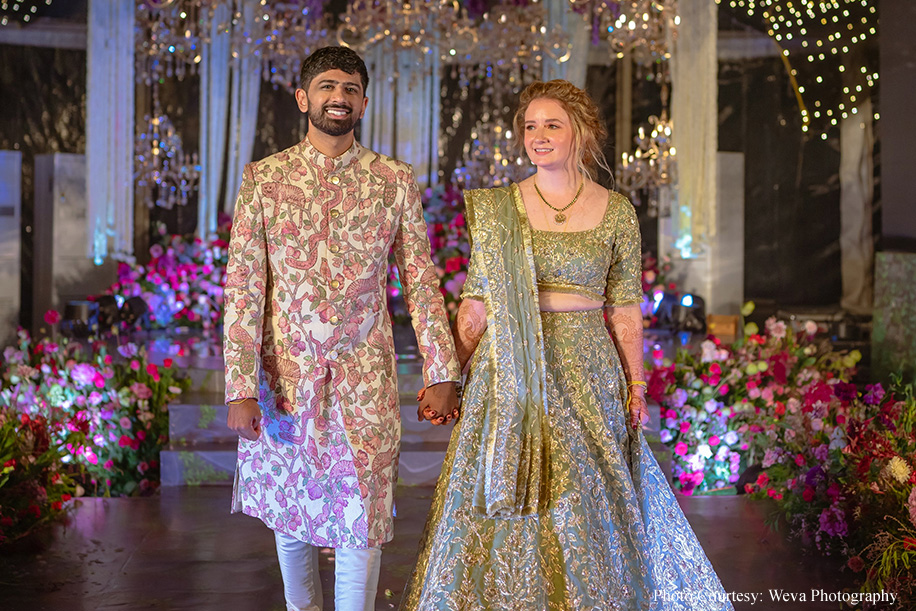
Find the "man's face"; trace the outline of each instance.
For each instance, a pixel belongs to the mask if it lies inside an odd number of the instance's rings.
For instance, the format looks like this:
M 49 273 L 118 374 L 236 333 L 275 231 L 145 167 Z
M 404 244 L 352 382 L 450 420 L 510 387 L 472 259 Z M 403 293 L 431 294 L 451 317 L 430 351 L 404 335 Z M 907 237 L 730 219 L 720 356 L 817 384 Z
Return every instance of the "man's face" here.
M 368 100 L 365 96 L 359 74 L 349 74 L 341 70 L 333 69 L 317 75 L 308 85 L 308 91 L 297 89 L 296 98 L 300 111 L 308 113 L 309 121 L 315 128 L 331 136 L 342 136 L 352 131 L 365 112 Z

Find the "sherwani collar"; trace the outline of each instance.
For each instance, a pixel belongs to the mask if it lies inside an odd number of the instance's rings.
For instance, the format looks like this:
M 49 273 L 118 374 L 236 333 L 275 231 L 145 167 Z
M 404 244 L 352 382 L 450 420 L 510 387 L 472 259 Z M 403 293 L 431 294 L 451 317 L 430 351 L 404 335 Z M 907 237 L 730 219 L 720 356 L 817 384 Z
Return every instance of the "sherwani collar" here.
M 336 157 L 331 157 L 323 153 L 313 146 L 308 137 L 306 136 L 299 145 L 302 153 L 306 159 L 312 166 L 321 171 L 328 174 L 336 173 L 348 167 L 358 159 L 362 151 L 362 147 L 355 139 L 349 149 L 342 154 Z

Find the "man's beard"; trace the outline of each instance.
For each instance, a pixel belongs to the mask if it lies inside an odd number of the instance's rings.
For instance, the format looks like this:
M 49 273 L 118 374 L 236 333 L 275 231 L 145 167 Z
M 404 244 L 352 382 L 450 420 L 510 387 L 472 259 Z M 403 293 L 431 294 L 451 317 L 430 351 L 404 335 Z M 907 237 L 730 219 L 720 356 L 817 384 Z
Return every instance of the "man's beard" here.
M 314 127 L 326 134 L 332 136 L 342 136 L 353 131 L 359 120 L 358 115 L 352 111 L 354 109 L 341 105 L 326 105 L 322 107 L 313 106 L 310 102 L 308 110 L 308 116 L 311 123 Z M 329 116 L 326 111 L 333 108 L 338 108 L 346 110 L 351 113 L 347 116 L 339 119 Z

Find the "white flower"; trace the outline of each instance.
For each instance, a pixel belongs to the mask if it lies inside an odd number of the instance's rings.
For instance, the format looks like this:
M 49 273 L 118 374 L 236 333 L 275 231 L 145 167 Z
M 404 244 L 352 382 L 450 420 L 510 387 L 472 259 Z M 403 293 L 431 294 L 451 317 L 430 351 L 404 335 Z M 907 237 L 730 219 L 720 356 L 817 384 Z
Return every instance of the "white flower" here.
M 691 471 L 700 471 L 704 469 L 705 465 L 705 461 L 703 457 L 698 454 L 692 454 L 687 457 L 687 462 L 689 467 Z
M 715 412 L 719 405 L 715 399 L 710 399 L 704 403 L 704 409 L 710 413 Z
M 783 339 L 786 335 L 786 324 L 782 321 L 778 321 L 775 317 L 771 317 L 766 320 L 765 325 L 769 334 L 776 339 Z
M 832 450 L 837 449 L 842 449 L 847 446 L 847 442 L 845 436 L 845 432 L 839 427 L 835 427 L 830 436 L 831 440 L 828 448 Z
M 723 439 L 728 446 L 731 446 L 738 442 L 739 438 L 737 432 L 730 430 L 724 435 Z
M 888 463 L 886 467 L 888 474 L 900 483 L 904 483 L 909 480 L 911 473 L 911 469 L 907 462 L 898 456 L 894 456 Z
M 713 454 L 709 445 L 707 444 L 700 444 L 697 449 L 697 454 L 701 456 L 705 459 L 711 458 Z
M 807 320 L 804 325 L 804 329 L 807 335 L 812 336 L 816 334 L 818 330 L 818 324 L 811 320 Z
M 715 343 L 710 340 L 705 340 L 701 345 L 701 352 L 702 350 L 701 361 L 704 362 L 710 362 L 716 360 L 718 350 Z
M 661 442 L 666 443 L 670 442 L 673 438 L 672 433 L 667 429 L 662 429 L 659 434 Z
M 666 418 L 665 421 L 665 425 L 668 429 L 672 429 L 676 426 L 677 422 L 675 419 L 671 418 Z
M 729 449 L 725 444 L 720 445 L 716 453 L 716 460 L 723 461 L 727 459 L 730 453 Z

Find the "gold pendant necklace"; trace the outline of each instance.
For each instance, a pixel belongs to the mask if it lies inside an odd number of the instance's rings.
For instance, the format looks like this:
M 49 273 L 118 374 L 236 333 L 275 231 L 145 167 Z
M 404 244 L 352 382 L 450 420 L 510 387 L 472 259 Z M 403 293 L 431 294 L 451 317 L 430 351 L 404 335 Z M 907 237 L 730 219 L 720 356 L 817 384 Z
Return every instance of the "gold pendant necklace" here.
M 550 204 L 545 198 L 538 187 L 536 181 L 533 181 L 534 187 L 538 196 L 540 197 L 541 201 L 554 211 L 556 213 L 554 219 L 557 224 L 563 224 L 567 219 L 565 211 L 575 204 L 582 192 L 584 185 L 584 179 L 580 184 L 578 189 L 574 197 L 570 203 L 561 208 L 557 208 Z

